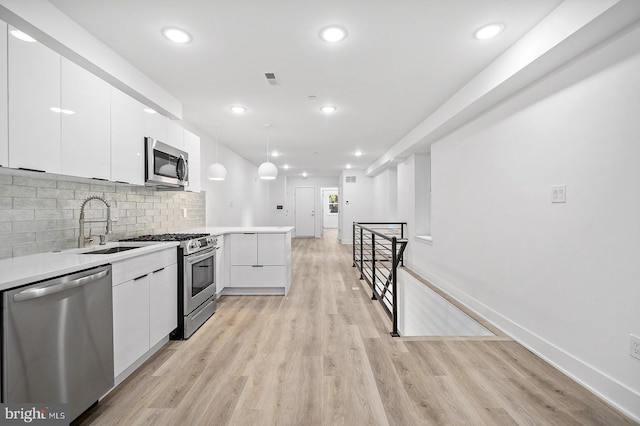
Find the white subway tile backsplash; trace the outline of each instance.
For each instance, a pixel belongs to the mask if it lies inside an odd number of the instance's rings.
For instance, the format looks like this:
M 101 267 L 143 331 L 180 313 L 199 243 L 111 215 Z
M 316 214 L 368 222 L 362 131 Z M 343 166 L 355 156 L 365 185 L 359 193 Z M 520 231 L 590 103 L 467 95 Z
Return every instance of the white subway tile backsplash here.
M 0 210 L 0 222 L 11 222 L 30 221 L 34 220 L 34 210 L 18 210 L 13 209 L 9 210 Z
M 141 235 L 174 232 L 205 226 L 206 207 L 204 193 L 198 194 L 185 192 L 159 191 L 147 187 L 109 182 L 103 182 L 57 175 L 30 172 L 3 168 L 0 172 L 0 232 L 2 243 L 0 247 L 0 258 L 67 249 L 77 246 L 80 207 L 83 201 L 91 195 L 103 196 L 112 206 L 113 234 L 106 237 L 108 241 Z M 101 201 L 90 201 L 85 208 L 85 218 L 90 219 L 105 219 L 106 209 Z M 90 228 L 94 236 L 105 231 L 105 223 L 86 224 L 87 236 Z M 187 218 L 183 217 L 183 208 L 188 209 Z
M 23 198 L 36 198 L 36 187 L 28 187 L 9 185 L 0 185 L 0 196 L 4 197 Z

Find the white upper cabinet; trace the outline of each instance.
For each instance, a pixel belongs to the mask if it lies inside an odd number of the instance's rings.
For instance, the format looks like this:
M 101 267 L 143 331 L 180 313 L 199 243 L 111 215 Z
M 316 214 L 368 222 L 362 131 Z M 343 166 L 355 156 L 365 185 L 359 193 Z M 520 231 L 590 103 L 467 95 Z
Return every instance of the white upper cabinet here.
M 63 57 L 61 69 L 61 105 L 62 109 L 61 120 L 61 173 L 66 175 L 109 180 L 111 176 L 110 131 L 110 85 L 98 77 Z
M 27 42 L 8 35 L 8 83 L 9 139 L 10 143 L 9 156 L 9 166 L 15 168 L 23 168 L 40 170 L 52 173 L 60 173 L 60 112 L 55 112 L 50 108 L 60 109 L 60 55 L 38 42 Z
M 174 121 L 167 119 L 166 121 L 167 135 L 166 140 L 162 140 L 172 146 L 181 150 L 185 150 L 185 146 L 183 129 L 181 125 Z
M 144 106 L 135 99 L 117 89 L 112 87 L 111 92 L 111 180 L 144 186 L 144 165 L 145 161 L 144 154 L 144 115 L 149 115 L 143 111 Z
M 186 190 L 193 192 L 201 192 L 201 175 L 200 142 L 200 138 L 194 134 L 184 129 L 184 141 L 185 149 L 189 156 L 189 183 Z
M 8 115 L 7 104 L 8 100 L 7 95 L 7 24 L 0 20 L 0 166 L 8 167 Z
M 167 141 L 167 118 L 159 113 L 153 112 L 145 112 L 143 120 L 144 126 L 144 136 L 148 136 L 163 142 Z

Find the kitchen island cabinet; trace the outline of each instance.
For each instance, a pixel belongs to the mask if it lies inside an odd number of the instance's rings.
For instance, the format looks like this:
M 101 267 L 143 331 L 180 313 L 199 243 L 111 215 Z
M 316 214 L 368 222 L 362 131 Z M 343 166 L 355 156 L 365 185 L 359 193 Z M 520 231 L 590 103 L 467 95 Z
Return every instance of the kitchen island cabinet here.
M 291 285 L 291 233 L 294 228 L 290 226 L 241 226 L 239 227 L 205 227 L 190 229 L 184 232 L 195 233 L 207 233 L 218 237 L 220 248 L 217 252 L 216 292 L 218 296 L 229 295 L 287 295 Z
M 226 251 L 229 260 L 227 264 L 228 271 L 228 282 L 222 294 L 278 294 L 287 295 L 291 282 L 291 262 L 290 258 L 291 248 L 291 232 L 284 233 L 231 233 L 225 237 L 225 245 L 229 247 Z

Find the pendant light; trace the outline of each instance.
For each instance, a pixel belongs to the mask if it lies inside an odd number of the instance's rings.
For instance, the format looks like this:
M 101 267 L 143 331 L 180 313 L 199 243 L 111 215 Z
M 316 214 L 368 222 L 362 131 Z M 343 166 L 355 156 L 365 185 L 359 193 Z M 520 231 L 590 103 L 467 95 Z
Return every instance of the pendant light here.
M 267 135 L 266 139 L 267 145 L 267 154 L 266 161 L 259 166 L 258 170 L 258 174 L 261 179 L 266 180 L 272 180 L 276 179 L 278 172 L 277 168 L 274 163 L 269 162 L 269 128 L 272 126 L 269 124 L 264 124 L 267 129 Z
M 221 181 L 226 179 L 227 172 L 226 168 L 222 164 L 218 163 L 218 143 L 217 128 L 216 130 L 216 136 L 215 159 L 215 163 L 211 164 L 208 168 L 208 179 L 210 180 Z

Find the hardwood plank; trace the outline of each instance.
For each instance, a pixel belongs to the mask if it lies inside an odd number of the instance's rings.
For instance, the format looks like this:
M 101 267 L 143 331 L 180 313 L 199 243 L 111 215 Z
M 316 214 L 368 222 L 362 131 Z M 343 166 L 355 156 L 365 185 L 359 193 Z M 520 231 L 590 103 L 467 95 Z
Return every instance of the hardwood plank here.
M 585 389 L 506 336 L 472 338 L 466 337 L 392 338 L 389 334 L 391 322 L 377 301 L 370 301 L 370 290 L 351 263 L 351 247 L 339 244 L 334 231 L 328 231 L 322 239 L 294 239 L 292 243 L 293 281 L 289 296 L 225 296 L 220 299 L 215 315 L 187 341 L 172 341 L 75 423 L 79 425 L 303 425 L 437 425 L 461 424 L 480 425 L 628 425 L 633 423 Z

